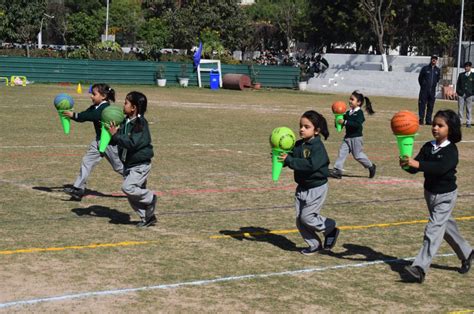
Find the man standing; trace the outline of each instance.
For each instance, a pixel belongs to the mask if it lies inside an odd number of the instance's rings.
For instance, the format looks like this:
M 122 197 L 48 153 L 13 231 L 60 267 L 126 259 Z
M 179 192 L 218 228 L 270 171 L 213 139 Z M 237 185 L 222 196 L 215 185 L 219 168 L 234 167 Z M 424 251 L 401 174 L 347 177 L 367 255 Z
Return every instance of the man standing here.
M 436 87 L 439 81 L 440 77 L 440 69 L 436 66 L 438 58 L 436 55 L 432 55 L 430 63 L 422 68 L 419 75 L 418 80 L 420 86 L 420 90 L 418 102 L 419 118 L 419 122 L 421 126 L 424 120 L 427 125 L 431 125 L 432 121 L 432 114 L 434 106 L 435 101 Z M 426 110 L 426 116 L 424 115 Z
M 456 88 L 456 92 L 458 97 L 458 114 L 462 125 L 464 110 L 464 105 L 466 108 L 466 127 L 469 128 L 471 127 L 471 117 L 472 103 L 474 96 L 474 80 L 472 72 L 471 74 L 472 63 L 468 61 L 464 65 L 465 72 L 460 74 L 457 80 Z

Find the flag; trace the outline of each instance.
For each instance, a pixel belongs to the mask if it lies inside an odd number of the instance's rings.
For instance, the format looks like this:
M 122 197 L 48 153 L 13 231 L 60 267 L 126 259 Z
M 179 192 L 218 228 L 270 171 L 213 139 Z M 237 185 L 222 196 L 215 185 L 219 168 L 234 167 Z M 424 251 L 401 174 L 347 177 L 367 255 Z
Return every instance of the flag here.
M 193 56 L 193 62 L 194 70 L 195 72 L 200 63 L 202 50 L 202 43 L 200 40 L 199 45 L 199 46 L 195 52 Z

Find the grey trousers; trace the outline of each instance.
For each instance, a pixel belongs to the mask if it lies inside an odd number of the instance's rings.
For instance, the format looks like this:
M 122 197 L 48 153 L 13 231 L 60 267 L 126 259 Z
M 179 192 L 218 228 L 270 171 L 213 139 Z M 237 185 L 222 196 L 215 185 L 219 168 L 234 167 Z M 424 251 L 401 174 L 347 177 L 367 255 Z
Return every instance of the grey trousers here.
M 103 158 L 100 154 L 98 149 L 99 141 L 93 140 L 90 145 L 85 155 L 82 160 L 80 171 L 74 183 L 74 187 L 80 189 L 85 190 L 86 182 L 93 169 Z M 123 175 L 123 164 L 119 158 L 118 154 L 118 150 L 116 146 L 108 145 L 105 152 L 105 157 L 111 165 L 114 171 L 115 171 L 121 175 Z
M 325 201 L 328 191 L 328 183 L 324 184 L 324 185 L 310 189 L 303 189 L 298 186 L 295 193 L 296 225 L 305 242 L 312 248 L 317 248 L 321 246 L 321 241 L 315 232 L 323 232 L 327 234 L 333 231 L 337 223 L 332 219 L 320 215 L 320 211 Z
M 462 125 L 462 123 L 464 116 L 464 108 L 466 108 L 466 123 L 467 125 L 471 124 L 472 103 L 473 101 L 474 96 L 464 97 L 466 96 L 458 96 L 458 114 Z
M 124 169 L 124 181 L 122 185 L 122 190 L 127 196 L 129 202 L 134 211 L 139 215 L 142 220 L 144 220 L 154 215 L 154 210 L 151 206 L 153 199 L 154 193 L 146 188 L 147 178 L 151 169 L 151 164 L 143 164 Z
M 338 157 L 334 165 L 334 168 L 341 171 L 344 169 L 344 163 L 347 157 L 351 153 L 355 159 L 360 163 L 366 168 L 372 167 L 372 162 L 368 158 L 363 151 L 363 137 L 356 137 L 354 138 L 344 138 L 339 150 Z
M 425 229 L 423 245 L 413 263 L 413 266 L 419 266 L 427 273 L 433 258 L 436 254 L 444 238 L 454 251 L 459 259 L 463 260 L 467 259 L 472 251 L 472 248 L 466 240 L 461 236 L 456 222 L 451 215 L 456 202 L 457 194 L 457 190 L 448 193 L 440 194 L 433 194 L 425 190 L 425 199 L 428 206 L 430 217 Z

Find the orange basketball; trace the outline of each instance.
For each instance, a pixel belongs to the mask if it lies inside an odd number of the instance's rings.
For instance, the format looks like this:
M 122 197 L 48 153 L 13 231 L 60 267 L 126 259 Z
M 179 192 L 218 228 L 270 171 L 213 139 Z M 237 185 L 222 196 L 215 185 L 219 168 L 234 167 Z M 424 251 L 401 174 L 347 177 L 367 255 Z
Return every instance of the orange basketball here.
M 345 102 L 341 101 L 337 101 L 332 104 L 332 109 L 333 113 L 337 114 L 341 114 L 346 112 L 347 111 L 347 107 Z
M 414 113 L 409 111 L 403 110 L 397 113 L 392 117 L 391 122 L 391 129 L 395 135 L 410 135 L 414 134 L 418 131 L 419 127 L 419 121 L 418 116 Z

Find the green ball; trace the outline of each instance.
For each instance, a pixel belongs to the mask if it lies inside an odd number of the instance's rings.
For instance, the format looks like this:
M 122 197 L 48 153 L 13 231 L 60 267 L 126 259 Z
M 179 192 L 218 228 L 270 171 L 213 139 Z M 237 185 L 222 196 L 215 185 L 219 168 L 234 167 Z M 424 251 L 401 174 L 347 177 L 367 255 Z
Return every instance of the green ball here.
M 294 133 L 290 128 L 286 127 L 278 127 L 273 130 L 270 137 L 270 143 L 273 148 L 278 148 L 284 150 L 291 150 L 294 146 L 296 142 L 296 137 Z
M 103 110 L 101 115 L 101 119 L 103 123 L 108 124 L 113 121 L 116 125 L 118 125 L 124 121 L 125 117 L 125 116 L 121 107 L 111 105 L 107 107 Z

